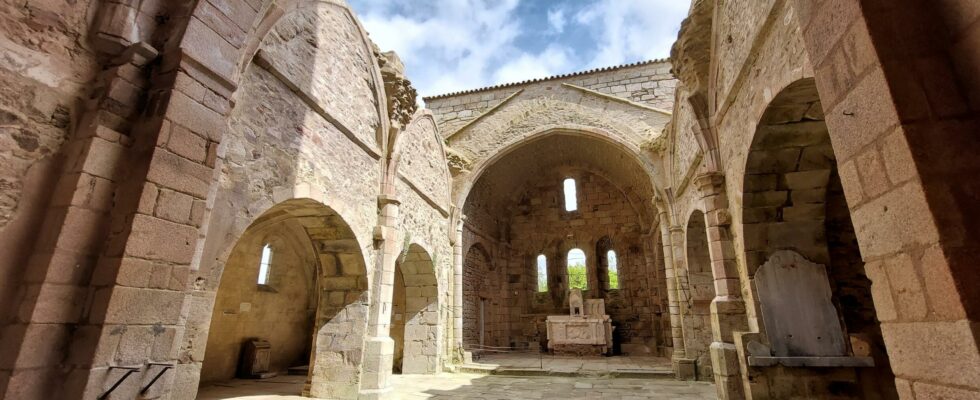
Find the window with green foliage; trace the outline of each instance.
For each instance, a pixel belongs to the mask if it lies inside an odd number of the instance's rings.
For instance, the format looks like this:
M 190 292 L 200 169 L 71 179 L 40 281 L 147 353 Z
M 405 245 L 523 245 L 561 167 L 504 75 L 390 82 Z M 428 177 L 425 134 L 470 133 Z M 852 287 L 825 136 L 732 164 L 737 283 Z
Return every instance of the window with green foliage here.
M 545 255 L 542 254 L 537 256 L 537 292 L 548 292 L 547 269 L 547 260 Z
M 609 289 L 619 289 L 619 278 L 616 252 L 610 249 L 607 253 L 607 265 L 608 275 Z
M 587 289 L 587 284 L 588 280 L 586 266 L 586 260 L 585 253 L 580 249 L 573 249 L 569 251 L 567 261 L 567 268 L 569 288 L 576 288 L 584 290 Z

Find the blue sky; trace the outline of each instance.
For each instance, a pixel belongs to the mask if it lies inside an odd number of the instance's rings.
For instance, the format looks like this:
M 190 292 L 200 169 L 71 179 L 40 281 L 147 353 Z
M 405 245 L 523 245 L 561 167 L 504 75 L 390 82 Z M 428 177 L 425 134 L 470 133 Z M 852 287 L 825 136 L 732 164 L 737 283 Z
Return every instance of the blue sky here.
M 423 96 L 428 96 L 600 67 L 666 57 L 689 8 L 689 0 L 349 0 L 374 41 L 384 50 L 395 50 L 405 63 L 407 74 Z

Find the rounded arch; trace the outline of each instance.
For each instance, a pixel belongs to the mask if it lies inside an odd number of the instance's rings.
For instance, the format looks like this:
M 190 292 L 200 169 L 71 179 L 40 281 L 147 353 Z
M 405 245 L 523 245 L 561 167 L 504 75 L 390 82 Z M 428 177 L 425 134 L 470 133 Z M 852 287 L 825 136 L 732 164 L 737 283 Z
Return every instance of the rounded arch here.
M 793 292 L 801 293 L 819 286 L 829 287 L 830 299 L 816 299 L 806 302 L 815 310 L 828 310 L 832 319 L 835 313 L 841 324 L 822 335 L 834 335 L 839 343 L 861 342 L 862 348 L 834 349 L 846 355 L 873 356 L 875 366 L 862 371 L 858 377 L 862 387 L 877 387 L 876 395 L 882 393 L 895 397 L 894 379 L 871 294 L 871 285 L 861 254 L 838 169 L 837 156 L 833 147 L 814 78 L 804 78 L 791 83 L 775 96 L 762 113 L 751 143 L 744 170 L 742 215 L 743 246 L 748 277 L 755 282 L 757 272 L 765 265 L 767 277 L 782 273 L 784 259 L 777 254 L 794 254 L 800 261 L 813 264 L 825 273 L 820 281 L 792 282 L 803 286 Z M 748 286 L 759 303 L 759 329 L 765 334 L 767 325 L 779 326 L 778 312 L 765 312 L 771 305 L 759 292 L 774 293 L 754 283 Z M 801 332 L 817 332 L 817 327 L 827 327 L 815 317 L 795 319 L 792 326 L 801 327 Z M 773 338 L 766 335 L 770 342 L 785 345 L 780 334 Z M 794 335 L 799 341 L 812 340 L 804 335 Z M 819 311 L 810 311 L 800 315 L 816 315 Z M 806 329 L 809 323 L 815 329 Z
M 691 212 L 685 227 L 685 256 L 686 266 L 685 271 L 681 271 L 682 275 L 687 281 L 687 298 L 682 307 L 685 347 L 688 356 L 696 359 L 697 376 L 706 379 L 712 379 L 712 364 L 709 351 L 712 340 L 711 318 L 710 305 L 716 295 L 709 251 L 705 214 L 700 210 L 695 209 Z
M 308 352 L 309 374 L 306 394 L 319 397 L 343 397 L 357 392 L 362 340 L 350 340 L 364 334 L 369 303 L 367 265 L 360 245 L 347 221 L 330 207 L 311 199 L 291 199 L 270 207 L 252 222 L 231 244 L 227 260 L 211 271 L 221 279 L 208 323 L 205 365 L 212 364 L 209 359 L 231 360 L 231 375 L 237 362 L 238 347 L 245 339 L 275 337 L 282 328 L 295 321 L 283 321 L 282 318 L 300 318 L 287 308 L 300 302 L 306 305 L 302 317 L 307 329 L 291 339 L 303 341 L 303 348 Z M 256 283 L 258 249 L 277 236 L 284 245 L 274 247 L 269 284 L 261 285 Z M 308 268 L 310 273 L 297 278 L 287 273 L 297 268 Z M 292 343 L 276 346 L 277 358 L 296 345 Z M 230 318 L 246 319 L 251 331 L 239 329 L 243 321 L 231 321 L 233 328 L 227 328 Z M 302 295 L 294 287 L 298 282 L 314 286 L 313 293 L 304 285 Z M 295 261 L 292 269 L 280 263 L 283 259 Z M 273 365 L 274 368 L 282 369 L 298 365 Z M 232 335 L 229 344 L 224 341 L 230 330 Z M 308 296 L 305 302 L 295 300 Z
M 481 181 L 494 166 L 519 150 L 528 148 L 543 140 L 552 139 L 557 136 L 564 136 L 574 139 L 592 140 L 603 146 L 609 146 L 614 153 L 627 159 L 634 170 L 617 174 L 613 174 L 594 168 L 590 169 L 590 173 L 598 175 L 617 186 L 624 194 L 641 217 L 647 229 L 651 229 L 657 213 L 656 208 L 648 199 L 666 196 L 657 177 L 652 160 L 642 156 L 643 152 L 639 147 L 621 139 L 619 135 L 613 134 L 606 130 L 590 126 L 580 125 L 551 125 L 540 127 L 500 147 L 490 156 L 476 164 L 471 172 L 457 177 L 454 182 L 453 205 L 463 210 L 476 184 Z M 632 187 L 627 191 L 623 189 L 624 185 L 613 178 L 613 175 L 625 175 L 634 174 L 642 176 L 641 186 L 637 188 Z
M 461 208 L 473 186 L 484 174 L 486 170 L 511 153 L 522 147 L 550 136 L 559 134 L 596 139 L 615 147 L 634 161 L 648 174 L 651 187 L 657 194 L 662 194 L 662 183 L 656 181 L 655 167 L 653 161 L 641 156 L 644 152 L 637 146 L 620 139 L 621 135 L 615 135 L 604 129 L 591 126 L 566 124 L 564 125 L 548 125 L 539 127 L 529 133 L 501 146 L 490 156 L 474 165 L 470 173 L 458 182 L 458 190 L 454 191 L 453 204 Z
M 462 327 L 463 325 L 462 342 L 464 349 L 472 350 L 496 343 L 495 331 L 497 327 L 493 325 L 491 316 L 495 311 L 492 300 L 498 292 L 499 280 L 492 275 L 491 266 L 493 262 L 489 254 L 482 244 L 475 243 L 469 247 L 464 256 L 463 269 Z
M 209 327 L 200 379 L 203 384 L 231 379 L 236 376 L 242 343 L 249 338 L 256 337 L 266 340 L 277 349 L 270 357 L 269 366 L 273 371 L 308 364 L 311 345 L 310 337 L 313 330 L 313 314 L 316 309 L 317 264 L 312 242 L 295 217 L 274 222 L 255 225 L 246 230 L 237 241 L 224 264 L 214 301 Z M 259 280 L 261 264 L 268 260 L 265 280 Z M 271 249 L 271 259 L 263 260 L 266 245 Z M 279 328 L 271 331 L 265 328 L 274 324 Z
M 435 267 L 431 256 L 422 246 L 413 243 L 404 250 L 396 262 L 391 319 L 391 336 L 395 343 L 393 362 L 393 371 L 405 374 L 433 374 L 438 372 L 440 363 L 439 344 L 443 335 L 439 327 L 440 320 L 439 305 L 439 287 Z

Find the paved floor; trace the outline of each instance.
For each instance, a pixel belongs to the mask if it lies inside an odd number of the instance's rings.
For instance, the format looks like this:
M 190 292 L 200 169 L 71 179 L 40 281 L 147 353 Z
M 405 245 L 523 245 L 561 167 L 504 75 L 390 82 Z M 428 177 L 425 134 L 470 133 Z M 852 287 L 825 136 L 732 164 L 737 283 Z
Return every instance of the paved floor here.
M 716 399 L 714 384 L 699 382 L 684 382 L 669 380 L 592 378 L 492 376 L 460 373 L 456 374 L 422 375 L 397 375 L 392 377 L 395 392 L 392 398 L 405 400 L 426 399 L 508 400 L 541 399 L 560 399 L 564 400 L 595 399 L 639 400 L 648 399 L 701 400 Z M 265 400 L 306 399 L 295 394 L 301 390 L 306 377 L 298 376 L 284 376 L 265 380 L 236 380 L 201 388 L 198 400 Z
M 585 375 L 608 372 L 660 372 L 669 373 L 671 369 L 671 361 L 666 358 L 639 356 L 592 357 L 557 356 L 529 354 L 490 354 L 481 356 L 474 361 L 474 365 L 491 367 L 508 368 L 542 369 L 550 371 L 565 373 L 580 373 Z

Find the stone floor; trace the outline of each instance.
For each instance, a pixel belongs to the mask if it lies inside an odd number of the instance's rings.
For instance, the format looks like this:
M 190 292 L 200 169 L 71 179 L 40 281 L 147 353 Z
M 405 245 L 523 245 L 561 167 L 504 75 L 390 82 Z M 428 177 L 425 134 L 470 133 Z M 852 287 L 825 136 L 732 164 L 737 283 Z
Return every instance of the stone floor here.
M 533 377 L 495 376 L 461 373 L 456 374 L 422 375 L 396 375 L 392 377 L 394 392 L 392 398 L 409 400 L 420 399 L 520 400 L 527 399 L 609 399 L 630 400 L 653 399 L 699 400 L 716 399 L 714 385 L 709 383 L 666 380 L 607 378 Z M 295 394 L 301 390 L 306 377 L 298 376 L 283 376 L 265 380 L 236 380 L 204 387 L 200 391 L 198 400 L 263 400 L 306 399 Z
M 589 375 L 617 372 L 654 372 L 671 373 L 671 362 L 668 358 L 637 356 L 591 357 L 557 356 L 530 354 L 488 354 L 475 359 L 473 365 L 478 366 L 503 368 L 541 369 L 553 372 L 574 374 Z

